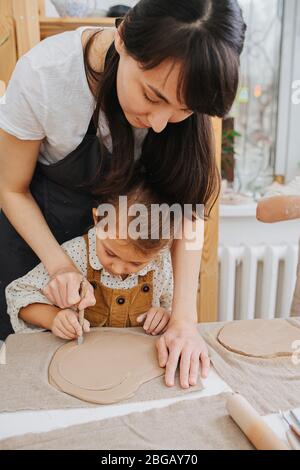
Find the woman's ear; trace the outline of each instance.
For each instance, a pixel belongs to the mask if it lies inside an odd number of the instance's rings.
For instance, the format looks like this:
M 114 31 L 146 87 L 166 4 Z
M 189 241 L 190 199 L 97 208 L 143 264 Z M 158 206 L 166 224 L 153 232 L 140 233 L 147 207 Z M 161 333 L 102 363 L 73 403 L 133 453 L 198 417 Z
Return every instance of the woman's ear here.
M 115 32 L 115 48 L 119 55 L 123 52 L 124 52 L 125 48 L 124 42 L 122 38 L 122 27 L 123 29 L 122 23 L 121 23 Z

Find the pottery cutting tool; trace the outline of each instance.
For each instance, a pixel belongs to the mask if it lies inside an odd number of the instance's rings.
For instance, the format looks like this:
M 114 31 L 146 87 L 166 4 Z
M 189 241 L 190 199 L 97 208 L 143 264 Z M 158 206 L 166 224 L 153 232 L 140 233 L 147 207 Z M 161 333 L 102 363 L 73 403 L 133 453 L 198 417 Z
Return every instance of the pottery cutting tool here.
M 294 450 L 300 450 L 300 435 L 299 431 L 290 420 L 287 416 L 287 413 L 285 413 L 280 410 L 279 409 L 279 414 L 282 420 L 287 424 L 289 428 L 286 432 L 286 437 L 293 451 Z
M 82 335 L 77 338 L 77 342 L 79 346 L 80 345 L 83 343 L 83 333 L 84 315 L 84 309 L 80 310 L 79 311 L 79 322 L 82 329 Z M 82 301 L 85 297 L 87 292 L 87 283 L 84 278 L 81 283 L 80 286 L 79 293 Z
M 300 451 L 300 444 L 295 435 L 291 430 L 287 430 L 289 431 L 286 431 L 286 437 L 290 445 L 292 450 Z
M 280 410 L 279 411 L 280 417 L 286 422 L 290 429 L 294 434 L 297 438 L 300 445 L 300 431 L 299 427 L 294 424 L 288 416 L 288 414 L 287 412 L 285 413 Z
M 297 424 L 300 428 L 300 409 L 293 409 L 295 410 L 291 410 L 290 412 L 294 419 L 297 423 Z

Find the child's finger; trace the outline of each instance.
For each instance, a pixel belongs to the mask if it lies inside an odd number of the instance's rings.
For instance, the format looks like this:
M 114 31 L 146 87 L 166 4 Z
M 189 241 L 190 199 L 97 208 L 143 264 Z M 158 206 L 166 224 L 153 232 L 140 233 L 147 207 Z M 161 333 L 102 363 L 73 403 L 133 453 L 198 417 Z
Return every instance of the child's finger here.
M 71 325 L 72 325 L 75 331 L 75 333 L 77 336 L 81 336 L 82 334 L 82 328 L 78 320 L 78 314 L 73 311 L 70 310 L 66 312 L 66 317 Z
M 86 333 L 88 333 L 90 330 L 90 322 L 88 320 L 84 319 L 83 327 L 83 331 Z
M 164 315 L 160 322 L 157 326 L 152 332 L 153 335 L 155 335 L 157 334 L 165 331 L 165 328 L 168 324 L 170 319 L 168 315 Z
M 63 325 L 59 322 L 57 322 L 52 331 L 53 331 L 53 333 L 60 337 L 60 338 L 70 340 L 75 339 L 76 336 L 77 335 L 68 333 L 68 331 L 64 329 Z
M 137 321 L 140 323 L 143 323 L 147 316 L 147 313 L 143 313 L 145 314 L 142 314 L 137 317 Z
M 66 314 L 62 316 L 60 316 L 59 320 L 65 331 L 66 330 L 71 335 L 76 335 L 76 331 L 74 327 L 70 322 L 68 318 L 67 316 L 66 318 Z
M 67 339 L 73 339 L 77 336 L 76 335 L 75 331 L 71 332 L 68 332 L 70 331 L 66 329 L 61 321 L 61 319 L 60 319 L 56 322 L 56 326 L 58 330 L 59 329 L 61 333 L 67 337 Z
M 57 328 L 54 327 L 52 330 L 52 332 L 55 336 L 60 338 L 62 339 L 69 340 L 69 338 L 65 335 Z
M 147 332 L 153 334 L 153 331 L 158 327 L 159 327 L 162 320 L 164 316 L 163 312 L 160 310 L 158 310 L 153 318 L 150 326 Z
M 157 308 L 151 308 L 147 314 L 146 319 L 144 323 L 143 327 L 145 331 L 148 331 L 152 322 L 153 319 L 157 312 Z

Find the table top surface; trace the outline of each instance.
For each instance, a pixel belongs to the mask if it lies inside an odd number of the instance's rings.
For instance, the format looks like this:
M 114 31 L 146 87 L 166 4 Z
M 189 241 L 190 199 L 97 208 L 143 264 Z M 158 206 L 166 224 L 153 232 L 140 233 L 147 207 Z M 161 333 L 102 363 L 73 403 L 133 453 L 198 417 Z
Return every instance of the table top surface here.
M 207 379 L 203 380 L 204 388 L 203 390 L 175 398 L 125 404 L 101 405 L 90 408 L 85 408 L 54 410 L 28 411 L 0 413 L 0 439 L 11 437 L 28 433 L 37 433 L 50 431 L 74 425 L 81 424 L 93 421 L 98 421 L 107 418 L 124 415 L 138 411 L 144 411 L 156 408 L 162 408 L 171 404 L 184 400 L 191 400 L 232 391 L 228 385 L 224 382 L 212 367 L 210 373 Z M 287 428 L 279 416 L 279 414 L 264 416 L 265 421 L 269 424 L 279 437 L 286 440 L 285 435 Z

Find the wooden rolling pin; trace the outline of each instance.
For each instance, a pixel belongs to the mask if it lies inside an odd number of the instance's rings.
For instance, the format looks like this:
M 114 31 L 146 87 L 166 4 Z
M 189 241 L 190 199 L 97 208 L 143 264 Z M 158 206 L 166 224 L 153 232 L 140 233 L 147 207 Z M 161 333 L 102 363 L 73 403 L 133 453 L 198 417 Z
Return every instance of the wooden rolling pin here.
M 258 202 L 257 211 L 256 215 L 258 220 L 265 223 L 273 223 L 283 221 L 292 220 L 300 218 L 300 196 L 281 195 L 279 196 L 275 196 L 262 199 Z
M 258 413 L 241 394 L 234 393 L 228 398 L 226 406 L 227 410 L 232 418 L 240 428 L 257 450 L 290 450 L 289 448 L 273 431 L 264 421 Z

